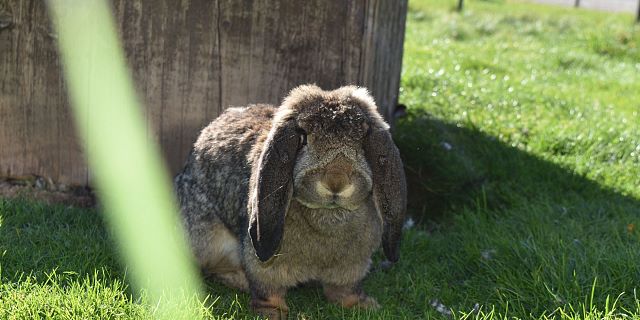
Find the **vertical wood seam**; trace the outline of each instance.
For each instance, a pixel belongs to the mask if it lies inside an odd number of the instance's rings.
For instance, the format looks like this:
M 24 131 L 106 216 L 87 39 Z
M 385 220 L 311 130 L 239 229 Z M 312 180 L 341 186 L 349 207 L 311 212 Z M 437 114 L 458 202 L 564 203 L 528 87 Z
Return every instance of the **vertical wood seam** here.
M 366 44 L 367 32 L 367 23 L 369 16 L 368 12 L 369 0 L 364 0 L 364 16 L 362 22 L 362 36 L 359 61 L 358 66 L 357 83 L 358 81 L 360 86 L 364 84 L 363 77 L 364 77 L 363 70 L 363 66 L 365 59 Z
M 218 9 L 217 18 L 217 37 L 216 42 L 217 40 L 218 58 L 218 86 L 219 94 L 218 101 L 219 99 L 218 106 L 218 115 L 222 113 L 224 109 L 223 102 L 223 82 L 222 84 L 223 78 L 222 52 L 221 45 L 221 15 L 220 4 L 222 0 L 217 0 L 217 11 Z
M 22 166 L 21 170 L 24 172 L 16 173 L 21 175 L 26 173 L 25 166 L 27 155 L 28 134 L 29 134 L 27 119 L 27 109 L 24 105 L 24 101 L 23 100 L 22 109 L 22 115 L 24 127 L 23 134 L 23 141 L 21 150 L 22 155 L 21 160 Z M 20 21 L 23 26 L 17 33 L 18 35 L 16 38 L 16 56 L 15 54 L 16 62 L 15 60 L 16 66 L 20 64 L 19 54 L 21 46 L 20 44 L 24 43 L 21 38 L 26 38 L 24 34 L 26 25 L 22 23 L 26 20 L 24 15 L 26 10 L 22 5 L 24 3 L 20 2 L 20 10 L 19 16 L 22 21 Z

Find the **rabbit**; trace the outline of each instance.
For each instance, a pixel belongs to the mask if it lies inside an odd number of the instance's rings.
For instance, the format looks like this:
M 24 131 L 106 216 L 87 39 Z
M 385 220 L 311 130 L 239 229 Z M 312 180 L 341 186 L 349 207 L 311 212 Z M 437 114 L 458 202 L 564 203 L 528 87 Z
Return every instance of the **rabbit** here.
M 370 269 L 372 253 L 382 245 L 385 256 L 391 262 L 397 262 L 406 206 L 406 184 L 402 161 L 390 134 L 388 125 L 377 111 L 377 106 L 365 87 L 347 86 L 331 91 L 324 91 L 316 85 L 303 85 L 293 89 L 279 107 L 261 104 L 229 108 L 202 130 L 194 145 L 182 172 L 176 176 L 175 183 L 184 225 L 197 263 L 205 275 L 210 275 L 227 285 L 250 293 L 252 310 L 271 319 L 286 318 L 289 309 L 284 299 L 287 289 L 311 281 L 320 283 L 327 300 L 345 307 L 377 308 L 379 304 L 362 290 L 361 283 Z

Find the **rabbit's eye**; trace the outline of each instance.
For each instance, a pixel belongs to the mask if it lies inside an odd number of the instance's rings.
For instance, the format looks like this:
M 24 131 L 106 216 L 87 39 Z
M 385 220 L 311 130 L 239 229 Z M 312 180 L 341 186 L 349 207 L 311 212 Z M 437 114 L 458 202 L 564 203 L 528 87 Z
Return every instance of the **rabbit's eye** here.
M 299 132 L 300 138 L 300 142 L 301 146 L 303 146 L 307 145 L 307 133 L 305 131 L 301 130 Z
M 300 146 L 306 146 L 307 144 L 307 132 L 302 129 L 303 128 L 298 128 L 298 135 L 300 135 Z

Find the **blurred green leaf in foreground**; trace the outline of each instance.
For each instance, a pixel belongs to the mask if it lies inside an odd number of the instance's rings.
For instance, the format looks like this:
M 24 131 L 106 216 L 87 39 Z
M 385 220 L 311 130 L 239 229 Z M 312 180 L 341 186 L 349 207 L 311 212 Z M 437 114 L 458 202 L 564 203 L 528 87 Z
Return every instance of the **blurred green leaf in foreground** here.
M 145 126 L 114 27 L 110 9 L 104 0 L 52 0 L 48 2 L 59 38 L 59 45 L 77 126 L 84 145 L 93 180 L 104 206 L 104 212 L 117 238 L 121 250 L 137 288 L 142 289 L 143 294 L 158 318 L 197 318 L 199 286 L 195 271 L 189 260 L 186 242 L 181 230 L 167 174 L 160 159 L 157 146 L 146 140 Z

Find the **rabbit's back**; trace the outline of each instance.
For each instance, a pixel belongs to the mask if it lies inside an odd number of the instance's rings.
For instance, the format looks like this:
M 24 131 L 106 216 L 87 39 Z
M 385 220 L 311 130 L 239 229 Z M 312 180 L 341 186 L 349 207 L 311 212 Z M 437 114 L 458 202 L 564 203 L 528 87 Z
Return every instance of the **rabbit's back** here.
M 247 205 L 248 187 L 255 150 L 259 150 L 270 128 L 272 118 L 276 108 L 269 105 L 252 105 L 247 107 L 227 109 L 215 120 L 202 130 L 193 147 L 183 171 L 176 177 L 175 182 L 183 218 L 188 229 L 203 223 L 206 223 L 218 218 L 236 235 L 240 235 L 246 230 L 247 222 Z

